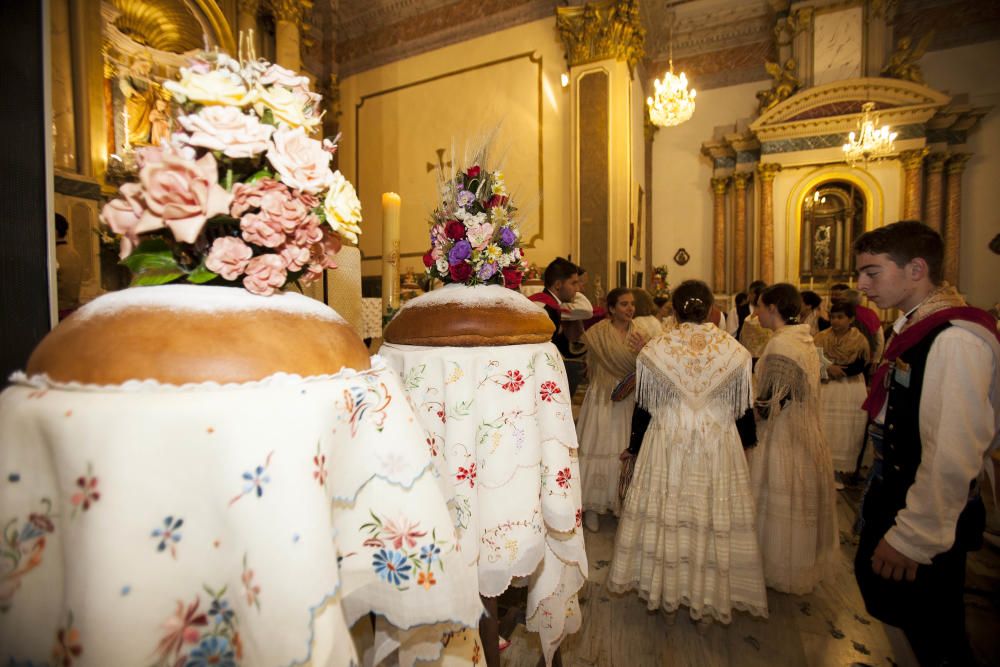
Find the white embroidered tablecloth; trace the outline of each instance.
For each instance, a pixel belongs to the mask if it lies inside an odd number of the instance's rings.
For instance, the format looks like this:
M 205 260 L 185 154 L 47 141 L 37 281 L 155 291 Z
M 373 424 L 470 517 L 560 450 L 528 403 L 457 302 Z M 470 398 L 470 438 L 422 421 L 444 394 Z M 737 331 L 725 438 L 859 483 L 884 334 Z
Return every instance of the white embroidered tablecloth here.
M 539 632 L 547 661 L 566 634 L 577 631 L 580 621 L 577 593 L 585 579 L 587 567 L 580 521 L 580 493 L 576 438 L 563 363 L 552 343 L 473 348 L 384 345 L 379 352 L 398 373 L 417 415 L 428 432 L 426 444 L 443 482 L 453 495 L 462 559 L 478 565 L 479 593 L 489 597 L 500 595 L 515 578 L 528 577 L 527 629 Z
M 0 647 L 0 661 L 11 664 L 136 665 L 352 665 L 358 658 L 347 627 L 371 610 L 392 624 L 387 634 L 399 645 L 415 634 L 423 656 L 441 649 L 433 638 L 477 624 L 481 609 L 474 576 L 456 549 L 455 529 L 418 424 L 394 374 L 376 359 L 372 370 L 309 378 L 277 375 L 257 383 L 174 387 L 148 382 L 112 387 L 57 386 L 40 378 L 20 378 L 0 396 Z

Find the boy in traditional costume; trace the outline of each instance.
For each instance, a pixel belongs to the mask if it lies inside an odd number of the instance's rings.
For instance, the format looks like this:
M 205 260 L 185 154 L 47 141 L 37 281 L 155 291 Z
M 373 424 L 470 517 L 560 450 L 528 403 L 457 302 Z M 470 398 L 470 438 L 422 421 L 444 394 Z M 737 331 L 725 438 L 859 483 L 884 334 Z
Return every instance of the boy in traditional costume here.
M 798 323 L 802 303 L 797 288 L 785 282 L 768 287 L 761 295 L 756 312 L 762 326 L 774 332 L 756 366 L 754 377 L 758 421 L 759 444 L 751 457 L 750 466 L 757 513 L 757 533 L 762 553 L 766 584 L 782 593 L 804 594 L 811 592 L 820 582 L 833 574 L 840 552 L 832 462 L 819 420 L 820 361 L 808 325 Z
M 865 406 L 872 420 L 870 428 L 876 458 L 862 507 L 862 529 L 855 561 L 855 574 L 868 611 L 879 620 L 903 629 L 921 665 L 974 665 L 965 631 L 964 584 L 967 552 L 981 547 L 985 513 L 977 481 L 987 454 L 1000 444 L 1000 344 L 993 320 L 986 312 L 968 306 L 955 289 L 942 281 L 943 244 L 939 233 L 916 221 L 902 221 L 863 234 L 855 243 L 860 289 L 881 308 L 901 310 Z
M 707 321 L 714 298 L 707 285 L 699 281 L 685 281 L 673 293 L 674 312 L 680 324 L 645 346 L 638 358 L 638 403 L 652 416 L 644 433 L 620 454 L 623 461 L 637 456 L 632 480 L 622 510 L 608 582 L 609 589 L 620 593 L 636 589 L 650 610 L 664 609 L 670 621 L 680 605 L 686 605 L 701 629 L 713 620 L 729 624 L 734 608 L 767 617 L 767 599 L 754 523 L 754 508 L 744 448 L 755 443 L 751 405 L 751 357 L 728 333 Z

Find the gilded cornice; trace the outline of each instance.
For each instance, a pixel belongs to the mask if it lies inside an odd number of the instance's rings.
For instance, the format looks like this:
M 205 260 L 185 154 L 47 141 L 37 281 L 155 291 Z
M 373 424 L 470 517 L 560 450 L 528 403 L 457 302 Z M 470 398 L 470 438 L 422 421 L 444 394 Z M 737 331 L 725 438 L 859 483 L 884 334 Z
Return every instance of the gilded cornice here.
M 736 190 L 745 190 L 749 181 L 753 178 L 753 171 L 741 171 L 739 172 L 735 172 L 732 176 Z
M 267 0 L 270 8 L 276 20 L 283 21 L 294 23 L 301 31 L 306 10 L 311 10 L 313 6 L 312 0 Z
M 964 170 L 966 162 L 973 156 L 967 153 L 950 154 L 947 161 L 947 173 L 950 175 L 960 175 Z
M 929 147 L 925 147 L 917 149 L 904 151 L 900 152 L 899 157 L 901 163 L 906 171 L 911 171 L 919 169 L 922 165 L 925 157 L 929 152 Z
M 759 163 L 757 166 L 757 170 L 762 181 L 763 182 L 768 182 L 773 181 L 777 173 L 781 171 L 782 167 L 779 163 Z
M 711 180 L 711 185 L 714 193 L 718 195 L 724 195 L 731 180 L 727 175 L 726 177 L 713 177 Z
M 936 152 L 930 154 L 927 158 L 926 162 L 927 168 L 929 173 L 939 173 L 943 171 L 949 155 L 943 152 Z
M 645 30 L 641 24 L 637 0 L 605 0 L 580 6 L 557 7 L 556 27 L 564 46 L 567 63 L 571 67 L 599 60 L 614 59 L 626 62 L 631 71 L 645 55 Z

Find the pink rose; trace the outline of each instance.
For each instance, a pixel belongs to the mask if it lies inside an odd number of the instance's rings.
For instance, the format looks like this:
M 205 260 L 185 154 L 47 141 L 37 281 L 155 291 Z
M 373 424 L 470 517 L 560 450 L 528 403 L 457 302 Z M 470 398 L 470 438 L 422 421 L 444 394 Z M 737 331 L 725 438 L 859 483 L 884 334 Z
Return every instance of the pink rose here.
M 289 192 L 287 187 L 276 180 L 264 178 L 251 183 L 235 183 L 232 190 L 233 198 L 230 210 L 231 216 L 240 217 L 251 208 L 260 208 L 263 195 L 271 191 Z
M 269 248 L 276 248 L 286 242 L 286 234 L 279 223 L 260 213 L 248 213 L 240 221 L 240 226 L 243 238 L 246 242 Z
M 138 242 L 138 234 L 162 228 L 163 224 L 156 224 L 154 220 L 143 217 L 146 207 L 141 186 L 136 183 L 124 183 L 119 190 L 120 197 L 110 201 L 103 207 L 100 218 L 114 233 L 122 235 L 122 240 L 120 248 L 120 256 L 124 258 L 130 254 L 133 248 Z
M 481 172 L 481 168 L 477 165 L 476 165 L 469 168 L 466 173 L 469 179 L 473 179 L 478 178 Z
M 248 158 L 264 152 L 268 147 L 268 142 L 274 130 L 273 126 L 260 123 L 256 116 L 244 113 L 239 107 L 214 105 L 204 107 L 196 114 L 182 116 L 177 120 L 189 134 L 184 140 L 188 145 L 206 148 L 210 150 L 221 151 L 227 156 L 233 158 Z
M 309 248 L 296 245 L 292 243 L 286 243 L 280 248 L 278 253 L 285 262 L 288 271 L 297 271 L 310 261 L 312 254 Z
M 194 244 L 208 218 L 228 213 L 232 195 L 218 184 L 217 162 L 209 152 L 197 161 L 192 161 L 171 152 L 164 152 L 162 161 L 149 163 L 140 170 L 139 176 L 145 196 L 146 209 L 143 213 L 140 228 L 155 229 L 165 226 L 169 228 L 177 241 Z
M 279 174 L 281 181 L 290 187 L 311 194 L 316 194 L 330 187 L 335 176 L 329 166 L 332 155 L 324 150 L 320 141 L 308 137 L 302 127 L 292 129 L 282 127 L 274 133 L 267 154 L 267 159 Z
M 243 282 L 244 287 L 253 294 L 268 296 L 274 293 L 274 291 L 284 285 L 287 277 L 285 261 L 279 254 L 269 253 L 253 257 L 247 265 Z
M 285 232 L 292 233 L 300 226 L 307 223 L 307 218 L 311 216 L 315 217 L 309 207 L 300 199 L 288 191 L 271 190 L 261 197 L 260 208 L 260 214 L 266 216 L 271 221 L 280 225 Z
M 220 275 L 227 280 L 236 280 L 245 270 L 253 254 L 251 248 L 239 238 L 231 237 L 222 237 L 215 240 L 205 261 L 205 267 L 209 270 Z

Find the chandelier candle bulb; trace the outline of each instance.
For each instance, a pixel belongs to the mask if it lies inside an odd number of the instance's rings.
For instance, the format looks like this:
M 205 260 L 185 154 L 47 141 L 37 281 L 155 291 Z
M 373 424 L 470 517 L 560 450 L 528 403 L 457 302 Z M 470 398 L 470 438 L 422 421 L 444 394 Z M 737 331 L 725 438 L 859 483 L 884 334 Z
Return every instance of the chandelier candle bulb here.
M 393 192 L 387 192 L 382 194 L 383 220 L 383 228 L 382 251 L 383 260 L 382 273 L 382 295 L 383 313 L 390 308 L 394 309 L 399 307 L 399 290 L 398 285 L 399 263 L 400 227 L 400 215 L 401 199 L 399 195 Z

